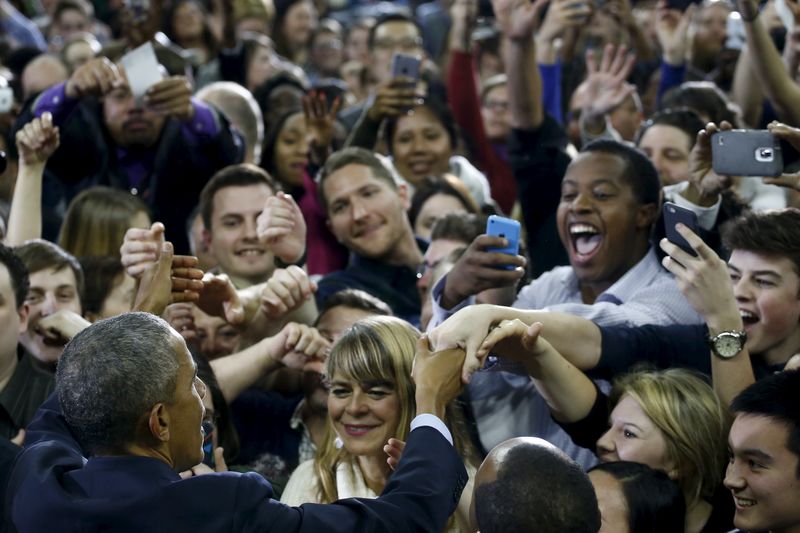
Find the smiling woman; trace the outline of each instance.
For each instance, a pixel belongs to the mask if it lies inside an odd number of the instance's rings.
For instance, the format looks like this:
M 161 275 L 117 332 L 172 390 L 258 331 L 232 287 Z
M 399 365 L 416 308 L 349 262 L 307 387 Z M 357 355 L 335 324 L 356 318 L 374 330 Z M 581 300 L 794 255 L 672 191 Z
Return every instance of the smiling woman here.
M 327 362 L 326 373 L 330 378 L 331 389 L 328 401 L 329 424 L 327 433 L 319 448 L 315 459 L 301 464 L 292 475 L 280 500 L 290 505 L 306 503 L 329 503 L 341 498 L 354 497 L 375 498 L 382 492 L 390 473 L 384 448 L 389 438 L 405 440 L 416 411 L 411 370 L 419 332 L 405 321 L 387 316 L 361 320 L 343 334 L 334 346 Z M 450 405 L 445 420 L 452 431 L 456 448 L 465 460 L 471 479 L 476 471 L 477 460 L 465 432 L 456 406 Z M 449 529 L 453 531 L 467 531 L 468 513 L 472 492 L 471 482 L 464 491 Z

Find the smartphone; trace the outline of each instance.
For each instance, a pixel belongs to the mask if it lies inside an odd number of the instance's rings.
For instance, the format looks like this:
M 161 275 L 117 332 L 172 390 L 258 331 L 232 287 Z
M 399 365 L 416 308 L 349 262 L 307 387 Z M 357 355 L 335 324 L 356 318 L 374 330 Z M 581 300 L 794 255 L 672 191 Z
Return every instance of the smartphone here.
M 734 176 L 780 176 L 783 172 L 783 166 L 782 147 L 776 138 L 767 130 L 730 130 L 716 133 L 711 137 L 712 149 L 712 168 L 718 174 Z
M 400 53 L 396 53 L 393 57 L 392 62 L 392 77 L 394 78 L 401 77 L 408 78 L 413 81 L 414 86 L 419 79 L 421 66 L 421 58 L 414 56 Z
M 211 468 L 215 468 L 215 462 L 213 440 L 213 435 L 215 428 L 212 421 L 202 421 L 203 437 L 203 441 L 202 446 L 204 453 L 203 463 Z
M 667 240 L 676 245 L 689 254 L 696 257 L 697 254 L 685 238 L 677 231 L 676 226 L 679 222 L 683 224 L 696 234 L 700 232 L 697 215 L 692 211 L 670 202 L 665 202 L 663 206 L 663 216 L 666 236 Z
M 505 238 L 508 242 L 508 246 L 501 248 L 487 248 L 486 252 L 496 252 L 514 255 L 518 255 L 519 251 L 519 247 L 521 226 L 518 221 L 508 218 L 492 215 L 487 220 L 486 234 L 492 236 Z M 511 270 L 517 267 L 510 265 L 499 267 Z

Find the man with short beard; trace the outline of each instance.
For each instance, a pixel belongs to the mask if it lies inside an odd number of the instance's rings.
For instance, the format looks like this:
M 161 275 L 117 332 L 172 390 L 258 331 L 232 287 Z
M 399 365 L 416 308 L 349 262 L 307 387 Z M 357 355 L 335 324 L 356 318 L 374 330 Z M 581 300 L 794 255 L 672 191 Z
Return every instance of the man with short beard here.
M 128 190 L 143 199 L 150 207 L 154 219 L 162 221 L 167 229 L 167 239 L 174 243 L 176 253 L 188 253 L 188 242 L 183 230 L 187 218 L 196 204 L 203 186 L 218 169 L 243 160 L 243 145 L 240 136 L 231 129 L 223 116 L 212 108 L 193 98 L 191 84 L 182 76 L 168 77 L 151 87 L 139 102 L 131 92 L 126 73 L 107 58 L 97 58 L 78 68 L 67 81 L 45 90 L 19 118 L 18 126 L 45 112 L 52 112 L 54 124 L 60 128 L 61 145 L 47 163 L 43 201 L 45 215 L 45 237 L 54 238 L 61 217 L 57 214 L 81 189 L 100 184 Z

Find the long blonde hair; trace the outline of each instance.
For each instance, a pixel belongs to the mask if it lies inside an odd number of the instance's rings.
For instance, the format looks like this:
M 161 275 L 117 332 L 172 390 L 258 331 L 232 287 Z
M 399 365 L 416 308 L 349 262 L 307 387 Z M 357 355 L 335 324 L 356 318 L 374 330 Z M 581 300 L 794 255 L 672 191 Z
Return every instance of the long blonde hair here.
M 400 406 L 400 415 L 393 437 L 405 441 L 408 435 L 411 422 L 416 415 L 415 386 L 410 374 L 420 332 L 405 321 L 391 316 L 377 316 L 359 320 L 341 336 L 333 347 L 326 364 L 326 375 L 330 378 L 335 375 L 343 376 L 356 382 L 387 381 L 394 386 Z M 336 471 L 339 464 L 348 463 L 352 466 L 357 465 L 357 457 L 351 454 L 343 447 L 337 448 L 335 444 L 336 436 L 329 416 L 326 431 L 318 448 L 314 463 L 314 470 L 318 483 L 319 502 L 329 503 L 339 499 L 336 483 Z M 464 458 L 475 464 L 477 460 L 475 452 L 465 435 L 463 419 L 458 406 L 449 405 L 445 419 L 453 435 L 456 447 Z

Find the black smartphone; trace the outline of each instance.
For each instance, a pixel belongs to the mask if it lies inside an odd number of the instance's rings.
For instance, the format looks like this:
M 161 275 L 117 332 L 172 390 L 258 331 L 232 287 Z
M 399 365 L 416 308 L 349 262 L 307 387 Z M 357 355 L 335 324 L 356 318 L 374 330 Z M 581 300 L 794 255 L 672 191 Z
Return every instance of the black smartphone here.
M 775 137 L 767 130 L 731 130 L 716 132 L 711 138 L 712 148 L 712 168 L 717 174 L 735 176 L 780 176 L 783 172 L 783 153 L 781 145 Z
M 691 255 L 697 257 L 697 254 L 685 238 L 677 231 L 676 226 L 679 222 L 683 224 L 696 234 L 700 232 L 697 215 L 692 211 L 670 202 L 665 202 L 663 206 L 663 215 L 666 237 L 671 243 L 676 245 Z

